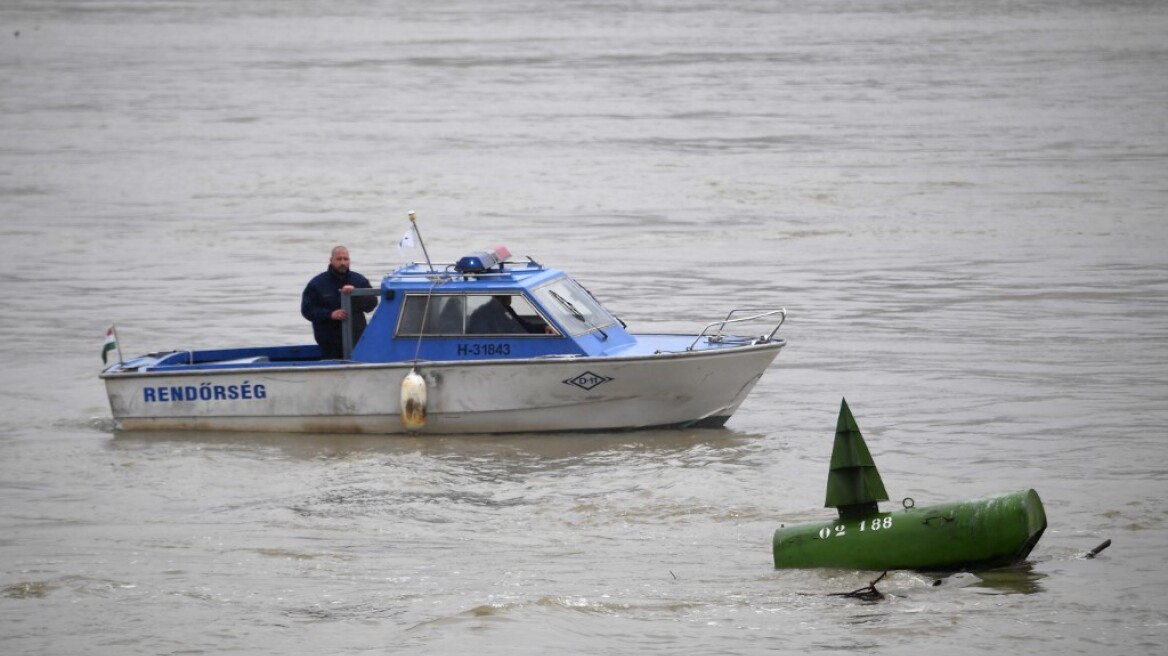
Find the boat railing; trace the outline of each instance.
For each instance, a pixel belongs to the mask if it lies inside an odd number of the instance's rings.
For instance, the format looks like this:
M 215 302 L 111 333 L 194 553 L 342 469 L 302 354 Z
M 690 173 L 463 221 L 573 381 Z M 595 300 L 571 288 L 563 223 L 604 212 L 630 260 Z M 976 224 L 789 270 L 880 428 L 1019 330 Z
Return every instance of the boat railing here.
M 456 269 L 458 263 L 452 262 L 437 262 L 430 264 L 413 262 L 385 275 L 385 278 L 423 278 L 427 279 L 444 278 L 473 278 L 477 279 L 504 278 L 512 277 L 517 274 L 526 274 L 537 273 L 545 270 L 544 266 L 530 259 L 526 262 L 512 261 L 499 262 L 499 268 L 494 268 L 478 271 L 461 271 Z
M 354 288 L 349 295 L 341 294 L 341 308 L 346 312 L 346 318 L 343 320 L 341 329 L 342 335 L 343 359 L 348 360 L 351 358 L 353 346 L 352 302 L 351 300 L 352 296 L 378 296 L 381 292 L 380 288 Z
M 768 334 L 762 335 L 751 343 L 765 343 L 770 342 L 785 321 L 786 315 L 786 308 L 769 309 L 737 308 L 730 311 L 724 319 L 706 325 L 686 350 L 692 351 L 700 341 L 705 337 L 709 343 L 724 343 L 727 337 L 724 333 L 726 326 L 733 324 L 741 324 L 761 321 L 779 315 L 778 321 Z M 734 316 L 741 313 L 753 313 L 748 316 Z

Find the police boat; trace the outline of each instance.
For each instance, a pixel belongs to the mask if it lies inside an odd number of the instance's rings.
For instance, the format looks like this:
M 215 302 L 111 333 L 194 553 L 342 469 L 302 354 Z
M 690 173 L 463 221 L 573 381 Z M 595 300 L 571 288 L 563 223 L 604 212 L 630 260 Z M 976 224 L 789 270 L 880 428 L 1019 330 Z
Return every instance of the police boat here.
M 735 309 L 691 334 L 633 333 L 566 272 L 532 261 L 512 262 L 507 248 L 497 247 L 464 256 L 451 264 L 411 262 L 384 276 L 378 287 L 353 292 L 381 297 L 365 331 L 355 340 L 346 320 L 343 359 L 324 359 L 317 344 L 157 352 L 114 363 L 101 373 L 118 430 L 168 430 L 399 434 L 453 434 L 624 430 L 672 427 L 721 427 L 731 417 L 787 342 L 775 336 L 787 316 L 785 309 Z M 353 302 L 343 296 L 345 310 Z

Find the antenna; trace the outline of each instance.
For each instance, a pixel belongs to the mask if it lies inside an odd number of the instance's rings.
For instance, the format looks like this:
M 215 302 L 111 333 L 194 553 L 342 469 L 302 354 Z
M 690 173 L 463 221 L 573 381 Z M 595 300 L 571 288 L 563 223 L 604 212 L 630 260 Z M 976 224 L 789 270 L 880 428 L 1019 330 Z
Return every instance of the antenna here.
M 419 243 L 421 246 L 428 266 L 431 272 L 434 272 L 434 268 L 431 262 L 422 237 L 416 223 L 416 215 L 414 211 L 409 211 L 408 215 L 413 231 L 417 235 Z

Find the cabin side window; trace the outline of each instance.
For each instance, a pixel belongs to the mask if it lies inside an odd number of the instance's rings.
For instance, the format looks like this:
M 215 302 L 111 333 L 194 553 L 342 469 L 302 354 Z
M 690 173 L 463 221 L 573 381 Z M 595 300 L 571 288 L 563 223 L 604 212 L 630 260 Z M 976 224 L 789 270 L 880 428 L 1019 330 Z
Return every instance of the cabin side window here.
M 430 336 L 449 335 L 462 335 L 465 331 L 465 297 L 457 295 L 408 294 L 405 299 L 397 332 L 398 336 L 417 336 L 421 334 Z
M 531 303 L 521 294 L 497 294 L 495 295 L 470 295 L 466 297 L 467 316 L 466 331 L 467 335 L 539 335 L 556 334 L 547 321 Z
M 510 335 L 554 335 L 558 334 L 547 320 L 529 300 L 520 294 L 499 294 L 439 295 L 411 294 L 406 296 L 397 332 L 398 336 L 487 336 Z

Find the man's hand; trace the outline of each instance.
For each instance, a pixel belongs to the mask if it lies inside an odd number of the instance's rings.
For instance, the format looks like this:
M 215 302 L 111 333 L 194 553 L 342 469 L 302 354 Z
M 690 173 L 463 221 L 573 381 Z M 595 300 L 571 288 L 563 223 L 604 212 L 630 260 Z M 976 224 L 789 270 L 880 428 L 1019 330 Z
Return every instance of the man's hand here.
M 348 314 L 342 309 L 336 309 L 330 315 L 333 320 L 343 321 L 348 318 Z M 351 294 L 354 288 L 352 285 L 345 285 L 339 290 L 342 294 L 347 296 Z

